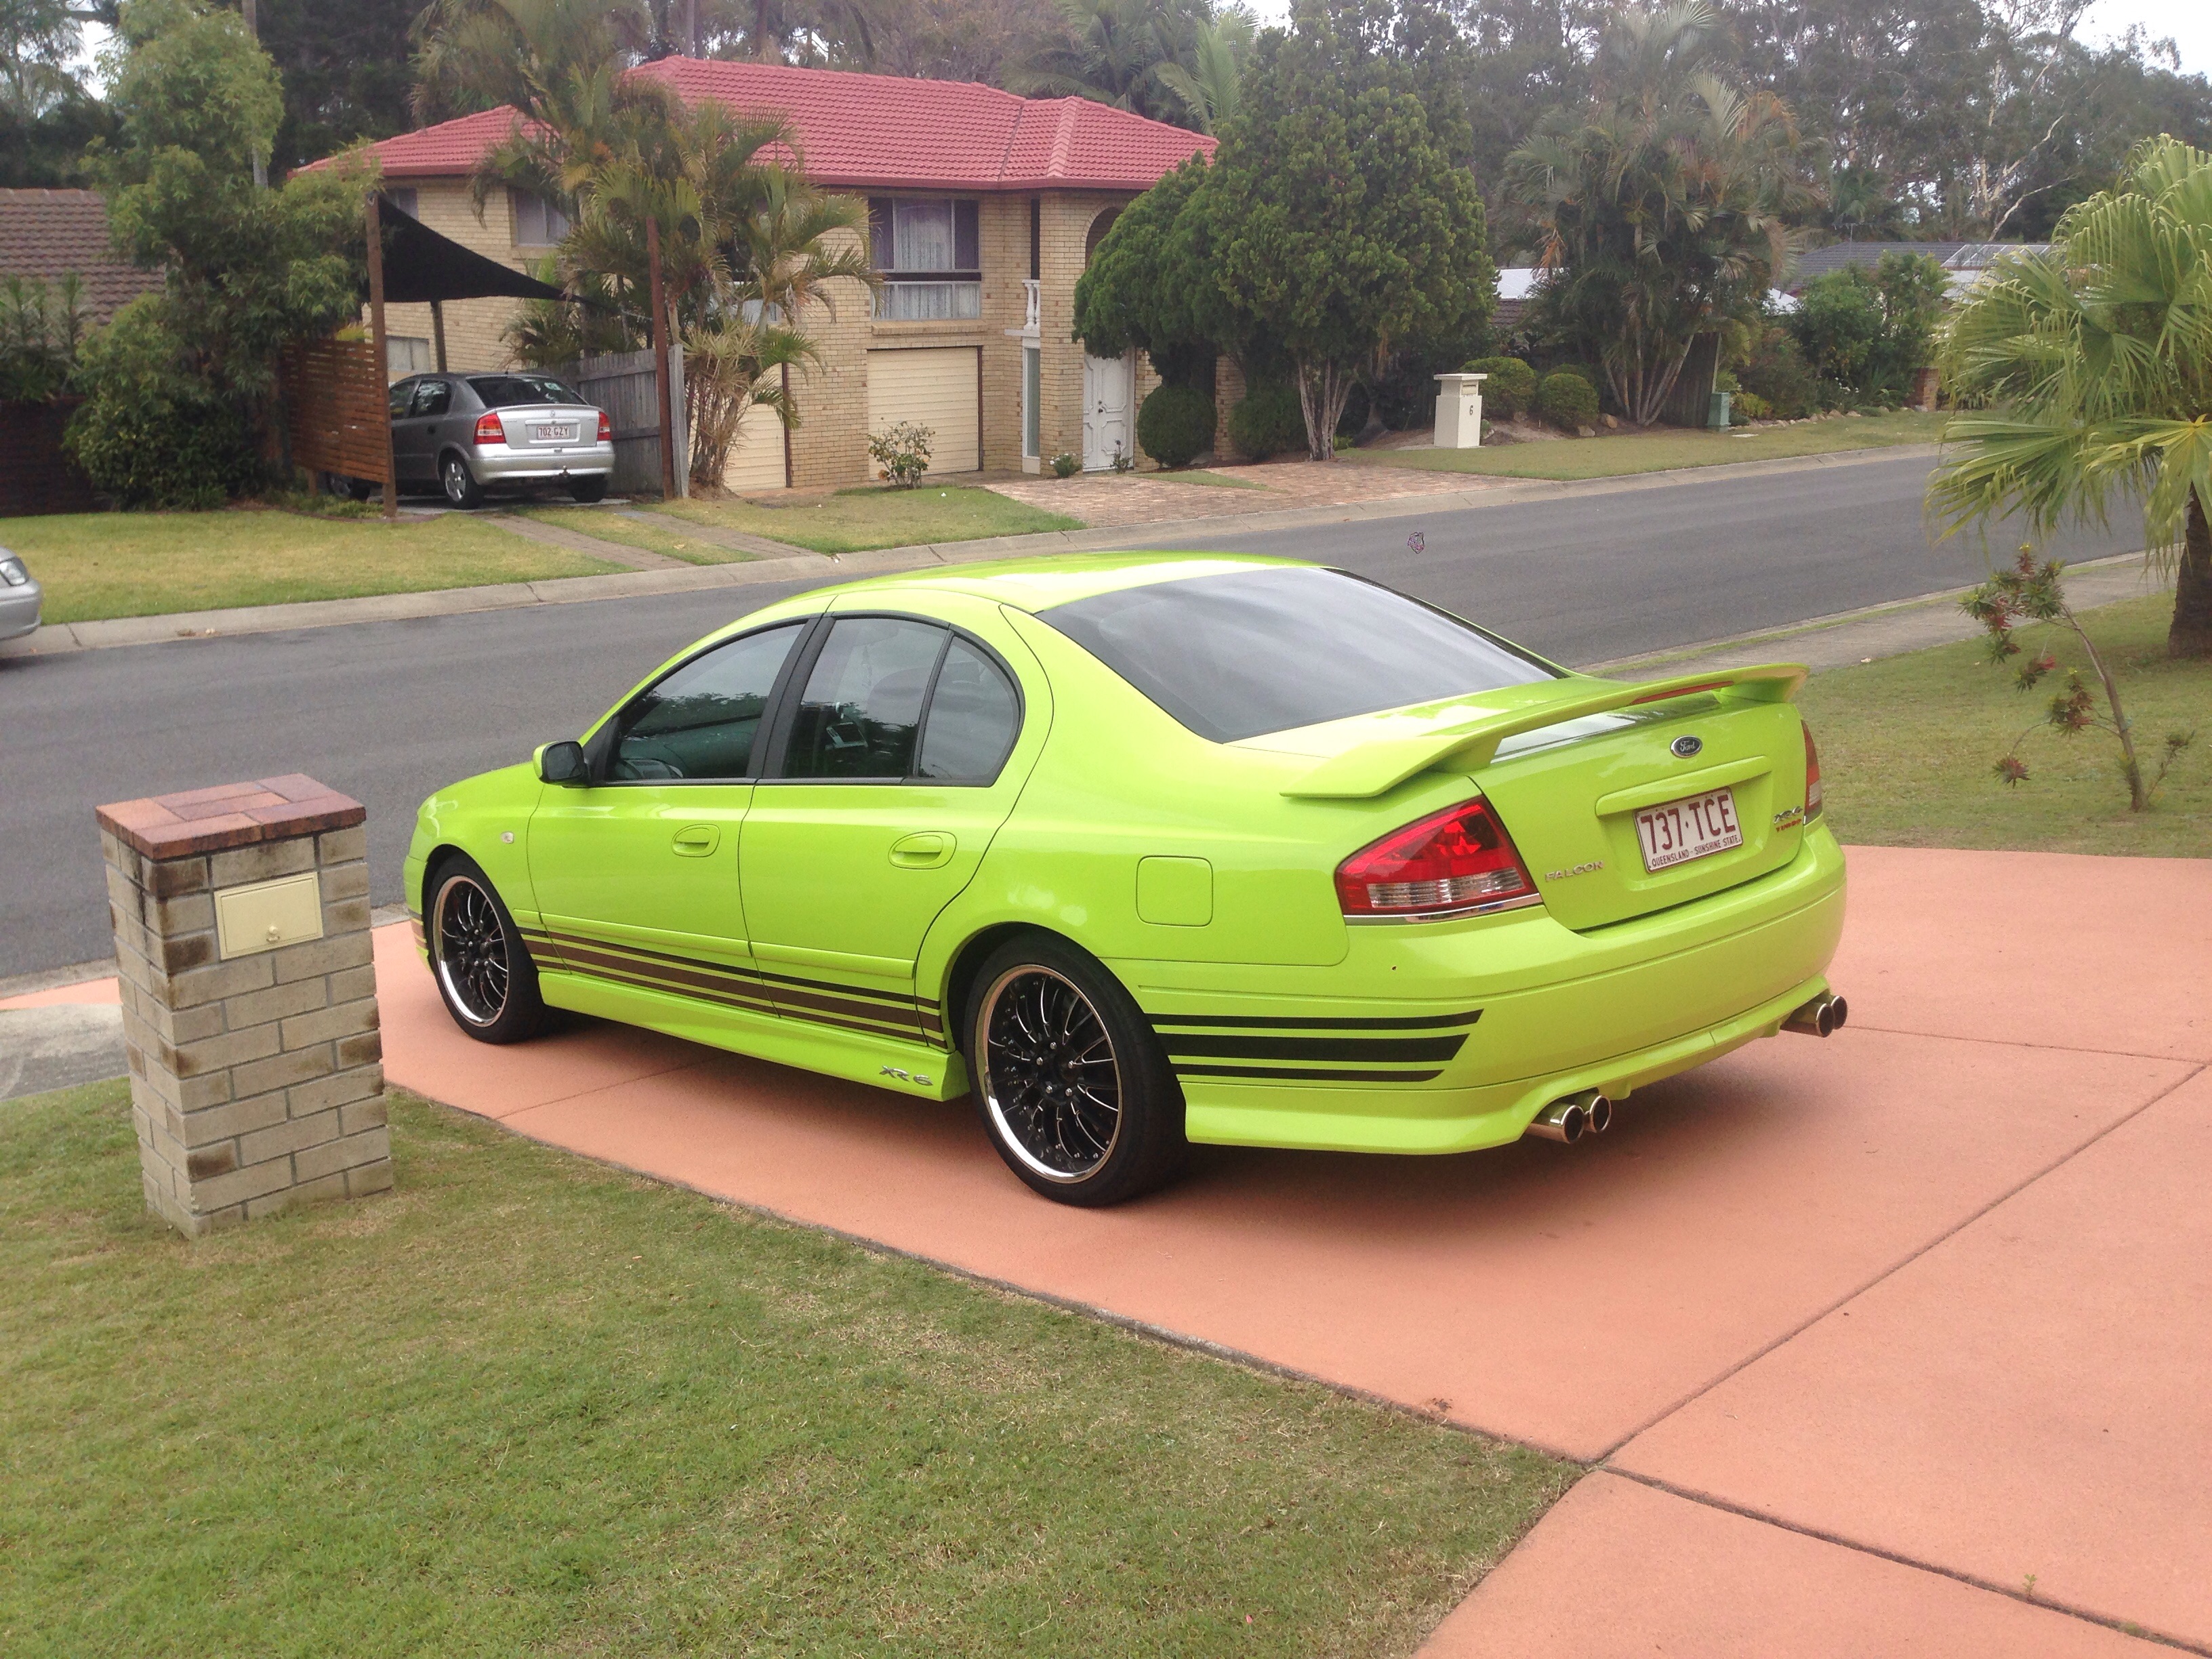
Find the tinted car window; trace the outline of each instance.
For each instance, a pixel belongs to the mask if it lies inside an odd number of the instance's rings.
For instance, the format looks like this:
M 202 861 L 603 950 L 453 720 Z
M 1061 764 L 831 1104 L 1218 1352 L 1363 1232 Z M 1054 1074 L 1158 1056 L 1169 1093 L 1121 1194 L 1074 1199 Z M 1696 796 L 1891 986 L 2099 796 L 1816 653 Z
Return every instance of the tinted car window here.
M 495 409 L 520 405 L 551 404 L 577 405 L 585 403 L 581 397 L 550 376 L 517 374 L 471 378 L 468 384 L 486 407 Z
M 419 388 L 419 383 L 412 380 L 404 380 L 392 386 L 389 392 L 389 410 L 392 419 L 403 418 L 407 414 L 412 397 Z
M 451 404 L 452 389 L 447 383 L 437 381 L 426 381 L 417 386 L 411 407 L 411 413 L 417 416 L 434 416 L 447 412 Z
M 1474 626 L 1386 588 L 1335 570 L 1285 567 L 1173 580 L 1106 593 L 1047 609 L 1039 614 L 1194 732 L 1218 743 L 1555 677 L 1555 672 Z
M 609 767 L 609 777 L 617 781 L 724 781 L 746 776 L 759 726 L 778 675 L 803 627 L 795 622 L 741 637 L 707 652 L 679 667 L 633 701 L 622 715 Z
M 904 778 L 912 770 L 918 728 L 930 679 L 949 635 L 939 625 L 896 618 L 850 617 L 836 622 L 809 675 L 792 727 L 781 775 L 792 778 Z
M 956 635 L 947 648 L 929 699 L 916 776 L 943 781 L 987 781 L 995 778 L 1015 740 L 1019 727 L 1019 703 L 1013 686 L 1000 666 L 972 643 Z

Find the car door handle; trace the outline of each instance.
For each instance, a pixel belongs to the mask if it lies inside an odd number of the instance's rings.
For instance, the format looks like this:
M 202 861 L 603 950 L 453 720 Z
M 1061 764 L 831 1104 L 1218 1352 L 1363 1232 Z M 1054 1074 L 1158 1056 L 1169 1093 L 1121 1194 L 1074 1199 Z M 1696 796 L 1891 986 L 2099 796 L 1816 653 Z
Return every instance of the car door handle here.
M 915 832 L 903 836 L 893 844 L 890 852 L 890 860 L 895 866 L 906 868 L 939 868 L 951 860 L 956 848 L 955 836 L 945 832 Z
M 672 841 L 672 850 L 680 856 L 703 857 L 711 854 L 719 845 L 719 830 L 712 825 L 690 825 L 678 830 Z

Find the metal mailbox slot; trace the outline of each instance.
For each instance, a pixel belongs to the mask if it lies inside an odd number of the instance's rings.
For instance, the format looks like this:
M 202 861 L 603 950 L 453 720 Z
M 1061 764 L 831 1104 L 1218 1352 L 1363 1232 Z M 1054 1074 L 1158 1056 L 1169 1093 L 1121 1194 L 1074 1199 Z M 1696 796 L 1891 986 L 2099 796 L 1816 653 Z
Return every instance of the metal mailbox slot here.
M 214 896 L 219 954 L 224 960 L 325 937 L 318 875 L 309 872 L 218 890 Z

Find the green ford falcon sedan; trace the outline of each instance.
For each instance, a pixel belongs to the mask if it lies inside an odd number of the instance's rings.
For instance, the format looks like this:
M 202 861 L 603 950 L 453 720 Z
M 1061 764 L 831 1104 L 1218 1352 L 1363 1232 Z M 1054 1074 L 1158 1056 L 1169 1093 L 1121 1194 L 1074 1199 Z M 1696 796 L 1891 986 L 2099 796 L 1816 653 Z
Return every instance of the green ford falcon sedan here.
M 1785 1029 L 1827 1035 L 1846 1013 L 1825 977 L 1843 925 L 1844 860 L 1824 819 L 1815 747 L 1791 701 L 1805 671 L 1779 665 L 1632 684 L 1572 673 L 1455 617 L 1345 572 L 1289 561 L 1133 553 L 958 567 L 821 589 L 755 612 L 659 666 L 583 738 L 437 793 L 422 805 L 405 871 L 428 963 L 458 1025 L 489 1043 L 527 1039 L 569 1009 L 935 1100 L 969 1094 L 1009 1169 L 1039 1193 L 1071 1204 L 1111 1204 L 1170 1179 L 1191 1143 L 1436 1154 L 1601 1132 L 1630 1091 Z

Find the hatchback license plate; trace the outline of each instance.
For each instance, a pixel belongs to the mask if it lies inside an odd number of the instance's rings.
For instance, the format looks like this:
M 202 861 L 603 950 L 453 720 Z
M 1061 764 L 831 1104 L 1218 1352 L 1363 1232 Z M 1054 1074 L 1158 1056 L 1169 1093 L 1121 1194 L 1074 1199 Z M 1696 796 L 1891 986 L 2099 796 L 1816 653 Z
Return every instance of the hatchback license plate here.
M 574 441 L 577 434 L 577 428 L 572 425 L 556 425 L 547 424 L 531 427 L 531 435 L 538 441 L 568 442 Z
M 1737 819 L 1732 790 L 1722 789 L 1645 809 L 1637 814 L 1637 827 L 1646 872 L 1652 872 L 1743 844 L 1743 836 Z

